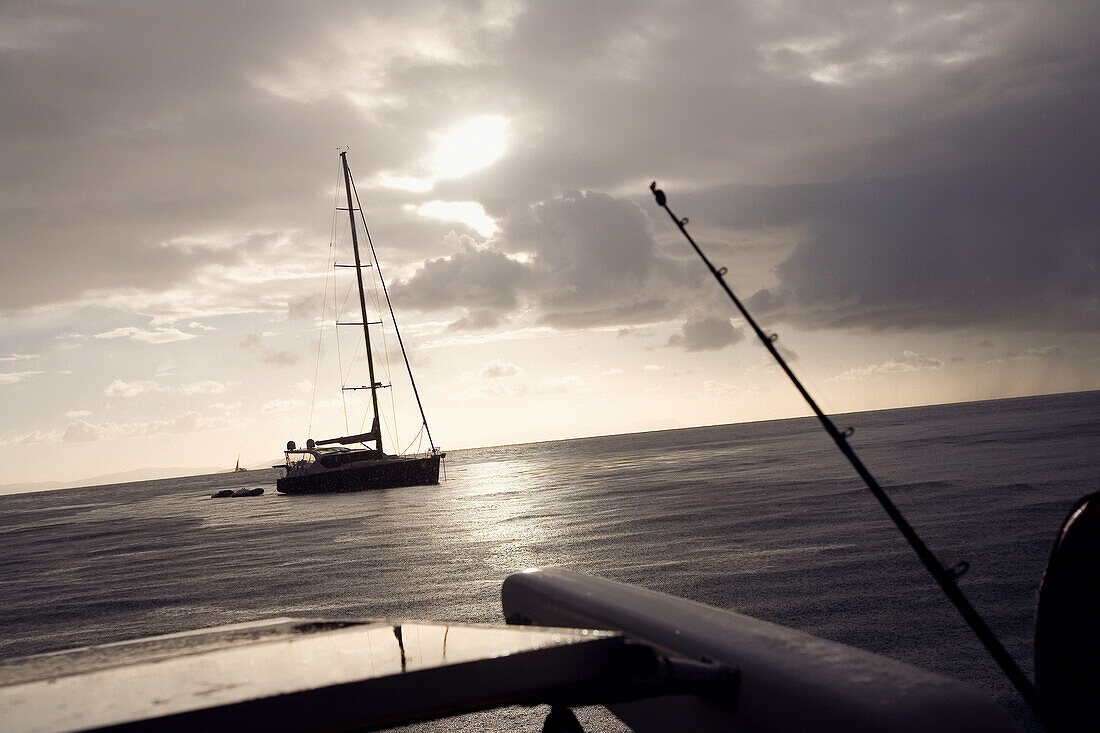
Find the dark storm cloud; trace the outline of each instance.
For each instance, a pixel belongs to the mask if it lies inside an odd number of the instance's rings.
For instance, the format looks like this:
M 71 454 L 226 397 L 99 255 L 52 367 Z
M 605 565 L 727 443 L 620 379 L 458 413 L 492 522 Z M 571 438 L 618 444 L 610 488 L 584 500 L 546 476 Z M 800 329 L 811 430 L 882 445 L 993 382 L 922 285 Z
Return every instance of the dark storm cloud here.
M 160 290 L 195 282 L 209 268 L 293 262 L 298 249 L 289 237 L 270 237 L 266 249 L 244 250 L 249 233 L 312 232 L 331 203 L 331 180 L 320 160 L 350 143 L 363 184 L 382 170 L 411 175 L 438 132 L 474 116 L 493 113 L 509 118 L 507 154 L 498 163 L 422 194 L 371 188 L 363 203 L 387 253 L 423 266 L 396 291 L 422 308 L 470 307 L 455 328 L 487 328 L 527 307 L 533 321 L 563 327 L 667 321 L 698 305 L 692 279 L 655 246 L 644 215 L 619 200 L 567 191 L 640 191 L 656 176 L 694 220 L 745 237 L 771 226 L 801 226 L 806 234 L 753 303 L 773 316 L 816 327 L 922 328 L 987 324 L 1092 329 L 1096 319 L 1096 192 L 1100 5 L 1093 3 L 930 2 L 572 3 L 504 3 L 353 5 L 335 9 L 296 4 L 8 4 L 1 10 L 0 52 L 0 244 L 0 311 L 64 301 L 100 288 Z M 488 248 L 453 251 L 437 224 L 416 223 L 400 206 L 434 200 L 480 202 L 502 228 Z M 187 248 L 177 243 L 190 237 L 207 243 Z
M 468 245 L 450 257 L 428 260 L 410 281 L 396 283 L 391 290 L 396 299 L 422 309 L 442 309 L 456 307 L 502 312 L 514 309 L 518 303 L 518 292 L 525 287 L 530 278 L 530 272 L 524 265 L 509 258 L 499 250 L 481 249 Z
M 504 315 L 523 307 L 535 307 L 540 322 L 562 328 L 644 323 L 672 318 L 683 309 L 683 287 L 698 282 L 698 271 L 660 254 L 650 230 L 650 219 L 636 203 L 601 194 L 575 192 L 534 205 L 515 209 L 502 221 L 499 234 L 482 250 L 468 245 L 453 256 L 429 261 L 407 281 L 396 284 L 391 291 L 397 301 L 426 310 L 462 307 Z M 456 328 L 474 328 L 478 322 L 493 325 L 493 320 L 472 313 L 454 324 Z
M 680 333 L 671 335 L 666 345 L 680 347 L 689 352 L 715 350 L 721 349 L 743 340 L 744 336 L 740 329 L 735 328 L 729 319 L 695 312 L 685 322 Z
M 542 314 L 541 321 L 562 327 L 623 324 L 661 320 L 679 312 L 682 287 L 697 281 L 692 269 L 659 253 L 653 237 L 648 216 L 635 203 L 596 193 L 573 193 L 511 212 L 501 224 L 500 245 L 509 251 L 530 253 L 534 284 L 531 294 Z
M 450 328 L 459 331 L 480 331 L 495 328 L 503 323 L 504 319 L 502 318 L 500 313 L 485 309 L 477 309 L 466 312 L 468 313 L 451 324 Z
M 629 4 L 581 23 L 571 7 L 535 6 L 521 18 L 511 40 L 525 49 L 512 71 L 517 87 L 539 88 L 545 100 L 541 145 L 527 145 L 473 181 L 489 208 L 504 214 L 509 193 L 540 198 L 558 186 L 620 186 L 636 177 L 639 191 L 651 175 L 688 181 L 701 193 L 681 197 L 694 219 L 725 225 L 742 239 L 772 226 L 802 227 L 807 235 L 775 271 L 779 284 L 759 291 L 751 302 L 764 313 L 809 327 L 920 329 L 951 327 L 1095 329 L 1098 321 L 1099 159 L 1095 130 L 1100 128 L 1100 65 L 1095 37 L 1100 25 L 1097 4 L 931 3 L 917 5 L 808 3 L 676 6 Z M 678 309 L 653 306 L 650 316 L 622 301 L 589 311 L 589 323 L 612 323 L 629 313 L 658 320 Z M 554 310 L 554 297 L 540 297 L 544 323 L 584 323 Z M 720 180 L 757 181 L 757 185 L 699 187 Z M 593 267 L 592 276 L 618 278 L 625 274 Z M 563 300 L 586 289 L 559 289 Z
M 257 80 L 282 68 L 289 54 L 326 44 L 332 20 L 288 4 L 214 6 L 143 3 L 13 5 L 0 12 L 15 25 L 38 30 L 24 41 L 0 43 L 3 91 L 0 103 L 0 217 L 4 267 L 0 269 L 0 311 L 73 299 L 93 290 L 127 288 L 159 291 L 191 280 L 206 266 L 240 264 L 248 254 L 242 240 L 255 231 L 292 230 L 331 205 L 329 171 L 317 162 L 331 157 L 336 143 L 362 140 L 363 115 L 345 98 L 331 94 L 305 103 L 275 95 Z M 186 249 L 174 243 L 187 237 L 216 238 L 215 246 Z M 384 163 L 387 155 L 361 143 L 357 149 Z M 391 154 L 401 154 L 400 141 L 389 139 Z
M 1065 4 L 1048 13 L 1035 7 L 971 6 L 971 20 L 953 25 L 942 21 L 942 34 L 909 50 L 927 62 L 953 45 L 964 59 L 936 69 L 923 62 L 914 73 L 889 74 L 892 89 L 858 78 L 836 93 L 881 91 L 889 106 L 868 96 L 851 100 L 868 115 L 862 122 L 869 134 L 854 147 L 843 145 L 847 163 L 834 156 L 811 156 L 825 182 L 720 187 L 679 197 L 679 212 L 705 217 L 744 236 L 776 226 L 796 227 L 806 234 L 774 271 L 779 284 L 756 291 L 749 304 L 760 313 L 814 328 L 928 329 L 968 327 L 1094 331 L 1100 326 L 1100 157 L 1095 131 L 1100 128 L 1100 52 L 1093 41 L 1100 17 L 1097 5 Z M 842 45 L 816 60 L 843 65 L 867 50 Z M 977 21 L 983 18 L 991 22 L 983 31 Z M 752 294 L 751 281 L 740 285 Z M 957 43 L 971 33 L 971 43 Z
M 1094 330 L 1100 327 L 1100 212 L 1095 195 L 1100 188 L 1099 161 L 1082 158 L 1074 161 L 1022 163 L 932 173 L 904 178 L 726 191 L 731 228 L 795 224 L 805 226 L 807 237 L 774 271 L 780 283 L 753 294 L 748 305 L 763 315 L 789 319 L 807 327 L 856 327 L 886 329 L 963 327 L 989 324 L 1013 328 L 1045 327 L 1063 331 Z

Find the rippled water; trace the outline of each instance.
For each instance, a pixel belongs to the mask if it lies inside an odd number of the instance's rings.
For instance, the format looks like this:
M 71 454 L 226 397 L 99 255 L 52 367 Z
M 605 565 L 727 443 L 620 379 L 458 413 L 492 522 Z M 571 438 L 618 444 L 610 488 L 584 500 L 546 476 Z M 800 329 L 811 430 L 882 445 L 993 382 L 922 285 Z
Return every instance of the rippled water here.
M 342 495 L 285 497 L 274 493 L 275 470 L 0 496 L 0 656 L 12 656 L 273 616 L 342 615 L 500 623 L 499 587 L 505 575 L 533 566 L 559 565 L 746 613 L 877 652 L 965 680 L 989 692 L 1026 723 L 1020 702 L 815 421 L 798 419 L 451 452 L 441 485 Z M 909 519 L 945 564 L 970 561 L 962 588 L 1019 662 L 1030 671 L 1033 613 L 1040 576 L 1055 533 L 1074 498 L 1100 488 L 1100 392 L 865 413 L 836 419 L 859 429 L 851 441 Z M 540 713 L 517 710 L 481 715 L 475 727 L 539 729 Z M 211 500 L 216 489 L 264 486 L 262 498 Z M 614 727 L 598 714 L 589 726 Z

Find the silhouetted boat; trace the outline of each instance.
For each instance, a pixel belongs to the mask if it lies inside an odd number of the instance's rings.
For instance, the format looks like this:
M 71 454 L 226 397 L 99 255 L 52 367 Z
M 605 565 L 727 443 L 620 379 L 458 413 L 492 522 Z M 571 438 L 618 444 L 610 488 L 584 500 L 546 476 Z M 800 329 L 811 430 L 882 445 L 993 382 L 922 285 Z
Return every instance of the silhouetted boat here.
M 344 151 L 341 158 L 355 263 L 347 266 L 355 268 L 362 321 L 358 323 L 337 323 L 337 326 L 362 326 L 370 384 L 362 387 L 341 387 L 345 390 L 370 389 L 373 420 L 370 432 L 321 440 L 307 439 L 305 448 L 300 448 L 292 441 L 288 442 L 285 453 L 285 463 L 275 467 L 285 469 L 286 474 L 277 480 L 277 491 L 287 494 L 347 492 L 438 483 L 440 463 L 446 454 L 434 445 L 392 309 L 372 244 L 371 253 L 402 352 L 430 448 L 429 453 L 411 456 L 384 454 L 379 418 L 378 390 L 386 386 L 376 380 L 371 343 L 370 325 L 380 325 L 380 321 L 368 320 L 363 283 L 363 268 L 372 266 L 361 261 L 355 211 L 361 211 Z

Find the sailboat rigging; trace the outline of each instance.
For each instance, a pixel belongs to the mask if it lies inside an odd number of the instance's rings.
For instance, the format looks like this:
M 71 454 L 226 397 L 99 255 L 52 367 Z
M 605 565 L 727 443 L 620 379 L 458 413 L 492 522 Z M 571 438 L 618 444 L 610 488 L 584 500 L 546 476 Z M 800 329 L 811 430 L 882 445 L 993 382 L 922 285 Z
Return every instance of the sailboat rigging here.
M 361 318 L 360 322 L 337 322 L 336 326 L 362 326 L 369 384 L 362 387 L 341 387 L 345 390 L 369 389 L 372 420 L 370 431 L 363 433 L 319 440 L 307 439 L 304 449 L 297 447 L 293 441 L 288 442 L 285 454 L 285 475 L 277 480 L 277 491 L 287 494 L 346 492 L 438 483 L 440 462 L 446 455 L 434 443 L 393 309 L 361 207 L 344 150 L 340 155 L 354 258 L 355 269 Z M 371 342 L 370 326 L 381 324 L 368 318 L 363 278 L 363 267 L 374 267 L 383 291 L 421 418 L 421 424 L 430 446 L 428 453 L 412 456 L 384 454 L 377 390 L 387 386 L 377 381 Z M 372 261 L 362 262 L 355 211 L 359 212 Z

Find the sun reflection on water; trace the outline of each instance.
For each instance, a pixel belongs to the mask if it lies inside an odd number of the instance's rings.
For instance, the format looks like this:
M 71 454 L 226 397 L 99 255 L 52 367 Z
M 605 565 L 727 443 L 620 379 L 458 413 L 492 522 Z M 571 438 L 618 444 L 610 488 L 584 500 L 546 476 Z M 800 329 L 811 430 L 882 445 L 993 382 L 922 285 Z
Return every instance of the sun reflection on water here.
M 525 568 L 545 561 L 537 548 L 551 536 L 556 513 L 550 495 L 550 467 L 541 461 L 521 460 L 494 461 L 457 466 L 449 473 L 447 485 L 449 500 L 455 504 L 456 510 L 445 515 L 449 521 L 448 534 L 466 546 L 475 545 L 491 565 L 508 571 Z

